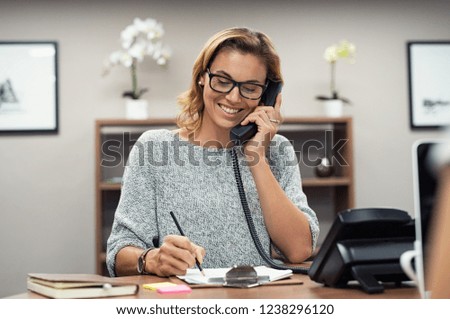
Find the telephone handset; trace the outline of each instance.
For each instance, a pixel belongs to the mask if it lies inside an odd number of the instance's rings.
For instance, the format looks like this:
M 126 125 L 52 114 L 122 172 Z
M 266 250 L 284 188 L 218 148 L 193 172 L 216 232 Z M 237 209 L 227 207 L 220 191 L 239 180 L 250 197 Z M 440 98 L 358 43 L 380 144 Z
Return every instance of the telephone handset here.
M 231 129 L 230 134 L 230 138 L 234 143 L 236 145 L 242 145 L 253 137 L 257 132 L 257 125 L 254 123 L 250 123 L 247 125 L 243 126 L 239 124 Z M 282 86 L 282 82 L 276 82 L 269 80 L 268 85 L 266 89 L 261 98 L 261 103 L 267 106 L 275 106 L 276 96 L 280 93 Z

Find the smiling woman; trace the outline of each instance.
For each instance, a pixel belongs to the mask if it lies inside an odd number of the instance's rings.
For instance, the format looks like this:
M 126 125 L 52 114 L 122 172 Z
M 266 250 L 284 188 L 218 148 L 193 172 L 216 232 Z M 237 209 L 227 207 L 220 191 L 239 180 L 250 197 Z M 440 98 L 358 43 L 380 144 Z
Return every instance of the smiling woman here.
M 201 127 L 195 132 L 195 140 L 213 140 L 217 142 L 220 147 L 228 144 L 230 140 L 229 133 L 231 128 L 242 122 L 247 116 L 255 110 L 265 87 L 266 75 L 266 68 L 261 59 L 253 55 L 227 49 L 220 52 L 211 64 L 211 68 L 214 72 L 205 72 L 200 78 L 200 83 L 203 88 L 204 106 Z M 249 87 L 242 95 L 245 85 L 258 88 L 249 93 Z M 186 136 L 189 131 L 186 129 L 182 131 L 182 135 Z M 236 82 L 233 78 L 240 81 Z M 204 83 L 210 83 L 205 86 Z M 271 112 L 277 112 L 272 109 Z
M 291 263 L 299 263 L 310 256 L 316 244 L 319 231 L 316 215 L 308 205 L 306 197 L 302 190 L 299 166 L 285 160 L 296 156 L 287 139 L 277 134 L 281 104 L 281 93 L 277 97 L 274 107 L 260 103 L 270 81 L 282 83 L 279 58 L 270 39 L 262 33 L 243 28 L 231 28 L 218 33 L 209 40 L 194 63 L 191 86 L 179 99 L 182 109 L 178 122 L 179 130 L 155 130 L 144 133 L 131 151 L 124 175 L 121 196 L 107 250 L 107 264 L 111 275 L 153 274 L 164 276 L 183 274 L 198 261 L 206 268 L 229 267 L 236 265 L 263 265 L 268 263 L 265 255 Z M 247 227 L 242 205 L 237 198 L 241 190 L 230 167 L 231 162 L 243 162 L 241 174 L 247 197 L 247 205 L 254 219 L 254 229 L 261 241 L 258 245 Z M 252 123 L 257 126 L 257 132 L 243 145 L 234 145 L 230 137 L 230 130 L 238 124 L 246 125 Z M 180 236 L 168 212 L 175 213 L 187 236 Z M 167 159 L 164 165 L 151 165 L 153 157 Z M 206 161 L 213 154 L 214 161 Z M 143 152 L 146 147 L 151 149 Z
M 247 29 L 243 28 L 230 28 L 217 33 L 208 40 L 194 64 L 190 89 L 179 97 L 179 103 L 182 107 L 182 111 L 178 117 L 178 125 L 192 131 L 198 130 L 201 122 L 205 104 L 201 95 L 203 86 L 206 82 L 201 80 L 205 75 L 205 71 L 210 69 L 217 56 L 225 51 L 230 51 L 244 55 L 250 55 L 261 62 L 264 68 L 265 77 L 260 83 L 261 79 L 244 79 L 247 81 L 266 85 L 266 81 L 269 79 L 276 82 L 283 82 L 281 71 L 280 60 L 270 39 L 265 34 Z M 217 74 L 232 80 L 231 75 L 226 73 Z M 241 66 L 246 70 L 248 66 L 245 64 Z M 240 91 L 243 92 L 239 86 Z

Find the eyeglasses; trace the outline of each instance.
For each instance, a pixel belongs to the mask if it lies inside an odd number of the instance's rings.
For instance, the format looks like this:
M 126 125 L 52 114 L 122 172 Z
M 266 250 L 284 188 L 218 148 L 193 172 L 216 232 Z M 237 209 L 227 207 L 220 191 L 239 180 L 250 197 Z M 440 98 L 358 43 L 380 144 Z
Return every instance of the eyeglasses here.
M 207 68 L 207 72 L 209 76 L 209 84 L 211 89 L 217 92 L 222 93 L 228 93 L 232 91 L 236 85 L 239 89 L 239 92 L 241 96 L 247 99 L 256 100 L 260 98 L 266 89 L 267 85 L 258 84 L 249 82 L 238 82 L 234 80 L 224 76 L 212 73 Z

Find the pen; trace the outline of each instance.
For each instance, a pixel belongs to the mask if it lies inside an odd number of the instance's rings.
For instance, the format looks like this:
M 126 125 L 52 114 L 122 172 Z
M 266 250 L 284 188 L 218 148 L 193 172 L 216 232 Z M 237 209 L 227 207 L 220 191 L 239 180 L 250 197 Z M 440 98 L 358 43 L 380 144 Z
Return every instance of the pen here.
M 177 219 L 172 211 L 170 211 L 170 214 L 173 219 L 175 223 L 177 228 L 181 235 L 186 237 Z M 205 276 L 205 274 L 197 258 L 195 257 L 196 264 L 200 271 L 203 276 Z

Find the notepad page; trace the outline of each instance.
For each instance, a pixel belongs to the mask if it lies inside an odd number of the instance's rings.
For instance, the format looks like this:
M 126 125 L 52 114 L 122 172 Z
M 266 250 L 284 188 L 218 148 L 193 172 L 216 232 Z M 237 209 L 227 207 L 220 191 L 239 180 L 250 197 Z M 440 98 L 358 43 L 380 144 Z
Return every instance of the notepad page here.
M 202 275 L 198 269 L 188 269 L 186 275 L 180 276 L 176 276 L 185 281 L 190 284 L 220 284 L 224 283 L 226 274 L 231 268 L 207 268 L 202 270 L 204 270 L 205 276 Z
M 292 270 L 288 269 L 284 270 L 271 268 L 264 266 L 256 266 L 258 267 L 254 267 L 258 275 L 258 277 L 263 277 L 267 276 L 269 277 L 269 281 L 274 281 L 289 277 L 293 274 Z
M 225 281 L 226 273 L 232 268 L 204 268 L 205 276 L 202 275 L 198 269 L 188 269 L 186 275 L 180 276 L 176 276 L 179 278 L 190 284 L 223 284 Z M 281 279 L 290 277 L 292 274 L 292 270 L 282 270 L 271 268 L 264 266 L 258 266 L 254 267 L 261 282 L 275 281 Z

